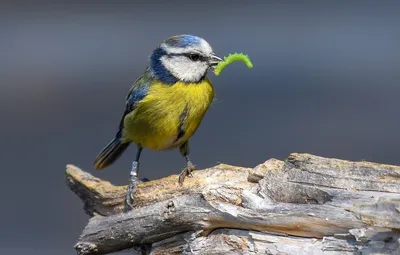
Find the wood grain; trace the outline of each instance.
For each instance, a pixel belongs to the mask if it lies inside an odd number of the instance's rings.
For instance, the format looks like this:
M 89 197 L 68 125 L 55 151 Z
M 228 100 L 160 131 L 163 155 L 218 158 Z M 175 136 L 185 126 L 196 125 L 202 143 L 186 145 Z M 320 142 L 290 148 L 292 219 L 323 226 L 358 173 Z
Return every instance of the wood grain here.
M 84 202 L 84 210 L 92 217 L 82 233 L 75 247 L 77 254 L 105 254 L 131 248 L 135 248 L 146 254 L 363 254 L 400 254 L 400 167 L 369 162 L 354 162 L 338 159 L 325 158 L 307 154 L 292 153 L 283 161 L 276 159 L 270 159 L 254 168 L 247 168 L 221 164 L 207 169 L 195 171 L 192 178 L 187 178 L 182 186 L 178 184 L 178 175 L 173 175 L 160 179 L 139 184 L 133 211 L 123 213 L 123 202 L 126 186 L 115 186 L 108 182 L 97 178 L 73 165 L 67 165 L 66 178 L 68 186 Z

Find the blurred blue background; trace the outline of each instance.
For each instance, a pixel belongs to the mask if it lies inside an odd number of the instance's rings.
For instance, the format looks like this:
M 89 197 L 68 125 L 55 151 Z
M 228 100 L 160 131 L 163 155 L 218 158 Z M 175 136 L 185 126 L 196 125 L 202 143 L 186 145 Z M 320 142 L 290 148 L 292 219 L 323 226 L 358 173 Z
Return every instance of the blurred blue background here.
M 0 4 L 0 109 L 2 142 L 0 191 L 2 195 L 0 225 L 0 254 L 60 255 L 75 254 L 73 246 L 88 220 L 82 209 L 82 202 L 65 186 L 65 165 L 70 163 L 118 185 L 126 184 L 135 150 L 133 146 L 115 164 L 101 172 L 94 172 L 92 163 L 96 155 L 115 133 L 123 110 L 125 96 L 132 83 L 146 67 L 148 54 L 162 41 L 172 35 L 186 33 L 203 37 L 212 45 L 216 53 L 223 56 L 235 51 L 248 53 L 254 64 L 254 69 L 247 69 L 243 63 L 232 64 L 218 77 L 209 74 L 216 88 L 217 98 L 191 142 L 192 159 L 198 168 L 210 167 L 220 162 L 249 167 L 253 167 L 272 157 L 283 159 L 291 152 L 306 152 L 327 157 L 336 157 L 351 160 L 365 160 L 400 165 L 399 151 L 400 67 L 400 1 L 248 1 L 240 3 L 217 1 L 120 2 L 64 4 L 10 1 Z M 185 164 L 177 151 L 153 152 L 145 150 L 141 162 L 141 176 L 152 179 L 178 173 Z

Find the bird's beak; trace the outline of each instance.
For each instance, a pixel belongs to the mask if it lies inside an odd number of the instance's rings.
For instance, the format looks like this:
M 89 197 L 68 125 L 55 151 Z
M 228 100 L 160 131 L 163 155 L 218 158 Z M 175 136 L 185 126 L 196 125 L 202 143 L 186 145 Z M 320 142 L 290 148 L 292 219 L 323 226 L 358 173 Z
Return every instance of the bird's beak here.
M 216 55 L 214 54 L 216 53 L 211 53 L 209 57 L 208 64 L 209 62 L 209 66 L 215 66 L 220 62 L 224 60 Z

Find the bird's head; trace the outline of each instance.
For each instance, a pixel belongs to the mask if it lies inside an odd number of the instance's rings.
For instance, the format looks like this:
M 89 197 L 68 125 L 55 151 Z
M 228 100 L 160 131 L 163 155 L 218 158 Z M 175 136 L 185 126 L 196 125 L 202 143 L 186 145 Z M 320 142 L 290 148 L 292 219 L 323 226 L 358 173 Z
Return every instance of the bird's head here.
M 189 83 L 196 83 L 202 80 L 206 75 L 209 68 L 219 63 L 222 59 L 214 54 L 210 45 L 203 39 L 199 37 L 191 35 L 176 35 L 178 36 L 173 36 L 164 41 L 161 45 L 152 52 L 149 61 L 149 68 L 157 78 L 163 82 L 172 84 L 178 81 Z

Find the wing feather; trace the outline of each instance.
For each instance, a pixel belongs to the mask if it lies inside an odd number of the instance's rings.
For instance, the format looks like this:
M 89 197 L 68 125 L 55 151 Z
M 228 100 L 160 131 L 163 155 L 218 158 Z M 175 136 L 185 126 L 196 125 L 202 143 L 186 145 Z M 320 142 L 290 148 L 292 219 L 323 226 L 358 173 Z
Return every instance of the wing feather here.
M 133 111 L 137 106 L 140 101 L 144 98 L 145 98 L 153 80 L 148 71 L 147 69 L 133 84 L 126 97 L 126 103 L 125 110 L 122 117 L 120 121 L 119 130 L 119 132 L 122 132 L 124 123 L 124 119 L 126 115 Z

